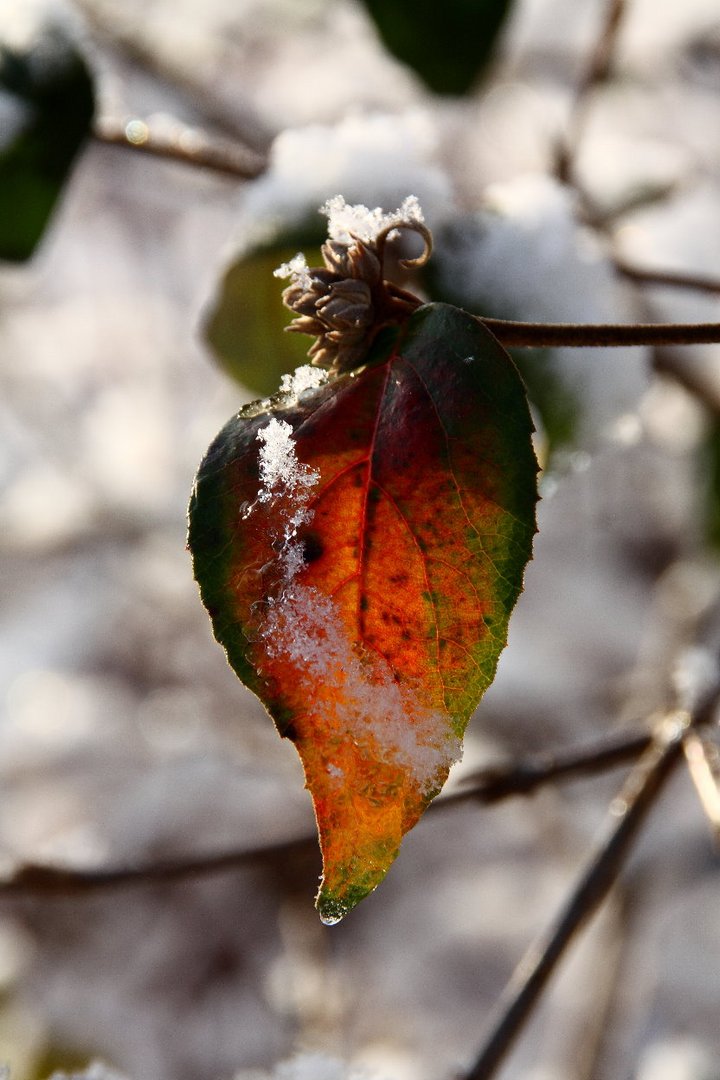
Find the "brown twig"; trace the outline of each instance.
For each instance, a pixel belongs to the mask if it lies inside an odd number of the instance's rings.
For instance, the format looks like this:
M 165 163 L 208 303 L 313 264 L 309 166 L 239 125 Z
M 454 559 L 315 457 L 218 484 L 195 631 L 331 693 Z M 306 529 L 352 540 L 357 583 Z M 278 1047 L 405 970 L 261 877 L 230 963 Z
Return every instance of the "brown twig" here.
M 669 713 L 656 725 L 650 744 L 633 770 L 618 796 L 610 805 L 611 830 L 586 869 L 547 935 L 531 947 L 518 966 L 501 998 L 487 1038 L 477 1059 L 462 1080 L 490 1080 L 507 1055 L 570 943 L 595 912 L 615 884 L 633 843 L 667 781 L 683 757 L 686 739 L 712 720 L 720 695 L 720 688 L 716 685 L 698 694 L 693 710 L 679 708 Z
M 685 273 L 646 269 L 635 266 L 616 254 L 613 258 L 614 266 L 618 273 L 627 278 L 642 285 L 655 286 L 665 286 L 709 293 L 715 295 L 720 295 L 720 279 L 708 276 Z
M 316 839 L 309 835 L 292 840 L 206 856 L 194 856 L 169 863 L 87 870 L 36 864 L 24 864 L 11 876 L 0 881 L 0 898 L 22 895 L 44 897 L 78 895 L 124 887 L 210 876 L 235 871 L 243 867 L 277 861 L 284 862 L 315 849 Z M 645 732 L 635 733 L 553 755 L 545 753 L 520 762 L 485 769 L 468 778 L 460 791 L 436 800 L 428 810 L 435 812 L 469 801 L 490 804 L 514 795 L 527 794 L 556 779 L 592 775 L 634 759 L 649 745 L 651 736 Z
M 103 144 L 131 150 L 174 161 L 186 166 L 209 170 L 232 178 L 245 180 L 256 178 L 265 170 L 267 163 L 265 158 L 254 151 L 229 141 L 217 142 L 195 129 L 180 125 L 172 134 L 161 134 L 154 130 L 151 124 L 136 118 L 124 123 L 106 118 L 95 127 L 94 138 Z
M 706 741 L 701 735 L 693 731 L 688 733 L 684 741 L 684 751 L 689 773 L 697 792 L 702 807 L 708 819 L 716 841 L 720 839 L 720 763 L 717 746 Z
M 592 93 L 596 87 L 607 81 L 610 73 L 626 5 L 625 0 L 608 0 L 604 21 L 584 72 L 577 86 L 565 134 L 556 149 L 555 162 L 555 174 L 564 183 L 573 184 L 574 162 L 587 120 Z
M 649 732 L 638 732 L 601 740 L 593 745 L 573 748 L 553 754 L 543 753 L 503 766 L 488 767 L 468 776 L 459 790 L 431 804 L 439 810 L 466 801 L 475 801 L 487 805 L 512 796 L 530 794 L 542 786 L 555 780 L 594 775 L 634 760 L 651 745 L 652 736 Z
M 499 1002 L 495 1020 L 490 1024 L 490 1033 L 477 1059 L 462 1080 L 490 1080 L 510 1050 L 569 944 L 595 911 L 614 885 L 623 864 L 651 809 L 682 756 L 687 719 L 687 713 L 683 721 L 669 716 L 659 727 L 649 747 L 630 775 L 619 796 L 611 805 L 612 830 L 588 866 L 547 935 L 531 947 L 518 966 Z

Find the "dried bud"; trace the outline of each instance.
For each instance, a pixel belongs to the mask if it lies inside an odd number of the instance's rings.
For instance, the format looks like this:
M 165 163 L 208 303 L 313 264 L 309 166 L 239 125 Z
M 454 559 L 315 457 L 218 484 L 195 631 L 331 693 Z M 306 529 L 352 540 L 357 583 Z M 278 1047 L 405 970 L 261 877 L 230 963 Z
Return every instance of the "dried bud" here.
M 350 244 L 335 240 L 329 240 L 323 245 L 321 250 L 326 266 L 342 277 L 362 280 L 372 287 L 380 283 L 382 272 L 382 264 L 376 253 L 366 244 L 354 238 Z
M 349 370 L 361 363 L 378 329 L 385 324 L 401 321 L 420 304 L 419 300 L 384 281 L 382 275 L 385 244 L 390 234 L 400 229 L 409 229 L 419 233 L 425 242 L 425 249 L 418 259 L 401 261 L 402 266 L 422 265 L 429 257 L 432 241 L 417 200 L 410 195 L 398 210 L 390 214 L 360 206 L 349 206 L 337 195 L 321 209 L 328 214 L 330 238 L 321 246 L 325 267 L 308 268 L 303 255 L 298 255 L 274 273 L 278 276 L 291 278 L 291 284 L 283 291 L 283 302 L 298 316 L 287 329 L 317 336 L 309 352 L 313 364 L 328 367 L 337 372 Z

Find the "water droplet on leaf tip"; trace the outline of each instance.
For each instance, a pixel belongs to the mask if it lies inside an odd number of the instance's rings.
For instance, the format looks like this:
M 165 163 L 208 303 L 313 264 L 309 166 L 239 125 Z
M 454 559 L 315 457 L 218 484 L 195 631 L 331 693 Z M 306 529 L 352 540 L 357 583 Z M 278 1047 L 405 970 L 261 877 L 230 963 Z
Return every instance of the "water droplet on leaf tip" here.
M 326 926 L 330 926 L 337 925 L 342 919 L 344 915 L 338 915 L 322 914 L 321 912 L 320 916 L 321 922 Z
M 338 924 L 344 917 L 350 909 L 346 904 L 326 896 L 320 895 L 317 900 L 317 909 L 322 923 L 326 926 L 333 926 Z

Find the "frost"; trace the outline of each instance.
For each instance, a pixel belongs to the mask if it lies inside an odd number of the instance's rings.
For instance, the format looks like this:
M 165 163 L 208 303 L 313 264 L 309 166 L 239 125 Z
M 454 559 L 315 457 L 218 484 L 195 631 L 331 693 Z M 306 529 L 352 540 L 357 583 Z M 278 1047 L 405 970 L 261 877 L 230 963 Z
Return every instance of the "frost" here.
M 327 381 L 328 373 L 323 369 L 309 365 L 303 365 L 295 370 L 294 374 L 283 374 L 281 381 L 280 391 L 293 399 L 298 400 L 305 391 L 318 388 Z
M 259 493 L 260 502 L 268 502 L 279 489 L 302 503 L 303 497 L 317 482 L 319 475 L 316 471 L 298 461 L 292 436 L 292 426 L 285 421 L 279 421 L 273 418 L 266 426 L 258 431 L 257 438 L 263 444 L 259 452 L 260 475 L 263 487 Z
M 312 280 L 304 253 L 299 252 L 292 259 L 287 262 L 282 264 L 273 271 L 273 276 L 282 279 L 291 279 L 293 283 L 301 286 L 306 289 L 311 289 Z
M 430 794 L 443 780 L 450 765 L 460 757 L 461 745 L 446 715 L 423 704 L 413 686 L 396 682 L 391 665 L 379 654 L 358 655 L 345 629 L 338 604 L 314 588 L 293 584 L 281 597 L 270 603 L 261 632 L 266 641 L 268 655 L 292 665 L 327 729 L 352 742 L 370 757 L 399 766 L 408 771 L 424 794 Z
M 373 242 L 381 232 L 394 226 L 400 227 L 415 224 L 423 224 L 425 219 L 418 198 L 413 195 L 407 196 L 397 210 L 385 213 L 379 206 L 372 210 L 363 204 L 349 205 L 342 195 L 336 195 L 325 202 L 319 211 L 328 217 L 328 233 L 330 239 L 347 243 L 353 236 L 367 243 Z

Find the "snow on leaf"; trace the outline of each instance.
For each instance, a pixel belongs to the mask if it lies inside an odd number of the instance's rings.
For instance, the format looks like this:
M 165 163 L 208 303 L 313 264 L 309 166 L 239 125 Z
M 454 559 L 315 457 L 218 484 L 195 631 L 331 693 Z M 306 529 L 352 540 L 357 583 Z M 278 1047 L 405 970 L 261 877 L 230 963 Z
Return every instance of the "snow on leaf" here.
M 508 356 L 484 327 L 465 313 L 446 305 L 427 305 L 378 339 L 360 370 L 329 378 L 320 385 L 245 407 L 220 433 L 200 466 L 191 503 L 189 539 L 196 576 L 216 634 L 240 678 L 262 699 L 281 733 L 295 742 L 314 804 L 323 856 L 323 876 L 317 907 L 324 922 L 336 922 L 379 884 L 398 853 L 401 840 L 440 789 L 459 754 L 464 728 L 494 673 L 531 548 L 536 497 L 536 466 L 531 445 L 531 425 L 522 384 Z
M 303 365 L 295 370 L 293 374 L 284 374 L 281 379 L 280 392 L 297 401 L 307 390 L 315 389 L 324 383 L 327 379 L 327 372 L 322 369 L 308 365 Z

